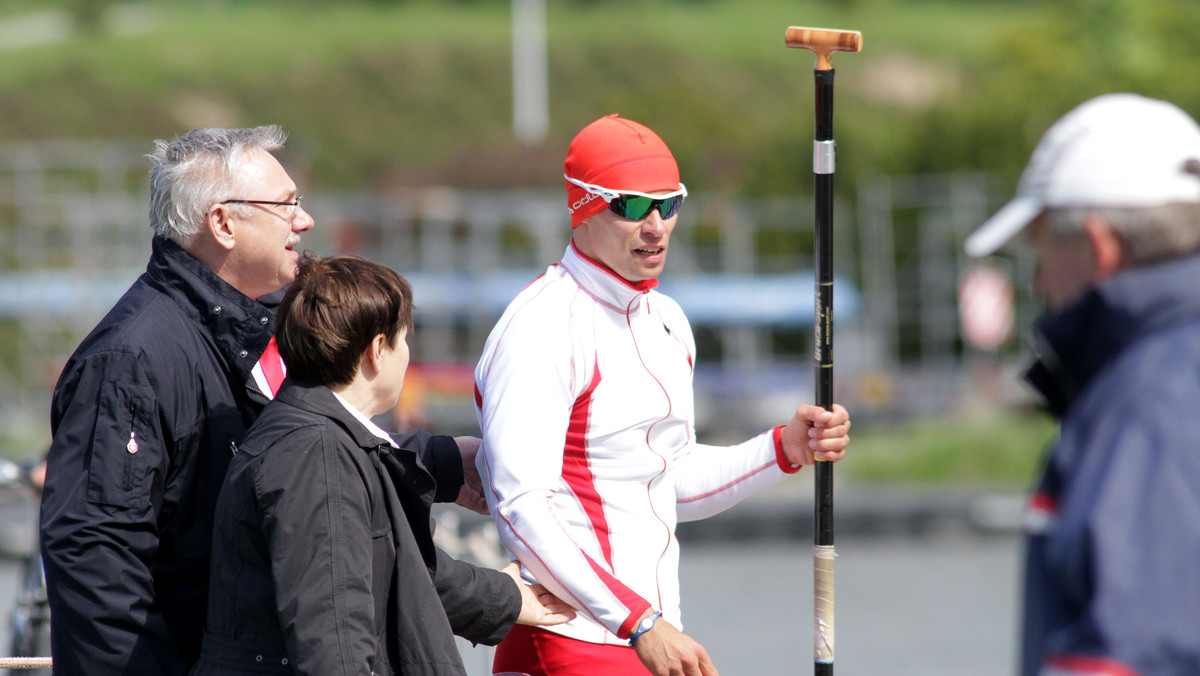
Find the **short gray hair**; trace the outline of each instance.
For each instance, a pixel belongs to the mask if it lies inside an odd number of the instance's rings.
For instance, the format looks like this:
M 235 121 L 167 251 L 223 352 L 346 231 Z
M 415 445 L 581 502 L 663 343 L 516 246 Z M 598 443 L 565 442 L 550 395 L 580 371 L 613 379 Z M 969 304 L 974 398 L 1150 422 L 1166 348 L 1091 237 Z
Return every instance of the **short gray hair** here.
M 1200 203 L 1177 203 L 1145 208 L 1090 208 L 1080 207 L 1047 209 L 1044 215 L 1044 221 L 1050 234 L 1061 237 L 1077 236 L 1083 234 L 1088 216 L 1093 213 L 1106 222 L 1118 236 L 1122 244 L 1122 263 L 1132 268 L 1180 257 L 1200 251 Z
M 277 124 L 251 128 L 237 129 L 203 128 L 193 130 L 170 141 L 155 140 L 155 151 L 147 156 L 151 161 L 150 180 L 150 224 L 155 233 L 186 247 L 203 226 L 209 208 L 215 203 L 238 196 L 229 193 L 237 184 L 239 170 L 246 151 L 259 150 L 270 152 L 283 148 L 287 135 Z

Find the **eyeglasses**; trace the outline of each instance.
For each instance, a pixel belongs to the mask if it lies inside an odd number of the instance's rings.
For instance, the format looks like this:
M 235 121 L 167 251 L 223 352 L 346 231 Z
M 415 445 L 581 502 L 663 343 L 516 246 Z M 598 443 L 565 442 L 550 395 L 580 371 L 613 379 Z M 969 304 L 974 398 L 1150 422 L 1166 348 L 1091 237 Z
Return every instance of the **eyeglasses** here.
M 633 220 L 643 220 L 656 208 L 664 220 L 670 218 L 678 212 L 687 194 L 686 187 L 680 182 L 678 190 L 665 194 L 654 195 L 635 191 L 617 191 L 586 183 L 564 175 L 565 180 L 582 188 L 589 193 L 603 198 L 608 204 L 610 211 L 622 218 Z
M 277 201 L 251 200 L 231 199 L 220 202 L 220 204 L 253 204 L 292 207 L 285 212 L 290 216 L 295 214 L 299 210 L 303 196 L 298 195 L 294 201 Z

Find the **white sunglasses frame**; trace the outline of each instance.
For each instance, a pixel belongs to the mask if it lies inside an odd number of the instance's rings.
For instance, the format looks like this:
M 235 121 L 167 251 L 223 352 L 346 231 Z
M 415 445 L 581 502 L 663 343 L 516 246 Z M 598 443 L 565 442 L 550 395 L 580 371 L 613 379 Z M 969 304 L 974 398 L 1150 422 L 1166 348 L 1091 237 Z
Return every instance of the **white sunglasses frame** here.
M 678 189 L 665 194 L 651 194 L 637 191 L 623 190 L 612 190 L 578 180 L 570 177 L 564 173 L 563 177 L 567 181 L 583 189 L 590 194 L 597 195 L 604 199 L 606 203 L 610 203 L 615 199 L 623 195 L 632 195 L 657 200 L 667 199 L 671 197 L 680 196 L 686 197 L 688 193 L 684 184 L 680 181 Z

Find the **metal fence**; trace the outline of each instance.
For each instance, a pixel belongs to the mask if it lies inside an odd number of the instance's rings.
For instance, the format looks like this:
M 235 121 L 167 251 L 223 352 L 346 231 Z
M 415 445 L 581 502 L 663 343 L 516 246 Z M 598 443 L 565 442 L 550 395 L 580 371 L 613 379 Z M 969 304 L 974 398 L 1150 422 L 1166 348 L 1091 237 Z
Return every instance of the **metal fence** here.
M 45 430 L 50 390 L 65 360 L 78 342 L 144 268 L 149 249 L 146 180 L 148 142 L 63 142 L 0 144 L 0 416 Z M 306 193 L 305 205 L 319 225 L 305 236 L 303 247 L 320 254 L 353 253 L 393 266 L 413 282 L 417 305 L 413 352 L 409 422 L 471 427 L 473 418 L 463 390 L 488 332 L 509 298 L 562 254 L 570 234 L 559 191 L 465 191 L 447 187 L 402 189 L 381 193 Z M 876 178 L 855 185 L 854 198 L 836 203 L 835 266 L 841 285 L 834 295 L 840 322 L 835 333 L 840 401 L 854 401 L 863 411 L 899 406 L 939 407 L 954 397 L 964 358 L 971 356 L 958 336 L 957 280 L 965 267 L 960 239 L 988 215 L 999 201 L 987 175 L 966 174 Z M 812 203 L 808 198 L 740 199 L 704 194 L 693 196 L 671 240 L 671 262 L 661 288 L 681 301 L 695 294 L 693 318 L 699 346 L 698 408 L 726 412 L 753 429 L 787 411 L 811 392 L 811 315 L 802 315 L 811 298 Z M 1024 318 L 1029 306 L 1022 296 L 1018 314 Z M 756 303 L 759 314 L 745 314 Z

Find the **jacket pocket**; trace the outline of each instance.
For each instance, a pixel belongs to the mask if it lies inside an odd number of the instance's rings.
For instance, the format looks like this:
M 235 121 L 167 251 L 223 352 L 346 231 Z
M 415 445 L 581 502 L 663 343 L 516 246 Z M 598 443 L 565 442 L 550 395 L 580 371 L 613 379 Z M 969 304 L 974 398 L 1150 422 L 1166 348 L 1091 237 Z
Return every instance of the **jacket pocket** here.
M 152 424 L 153 411 L 150 400 L 135 395 L 126 384 L 110 383 L 100 395 L 95 434 L 91 437 L 90 457 L 87 472 L 89 502 L 125 508 L 143 508 L 150 504 L 150 473 L 154 471 L 162 451 Z

